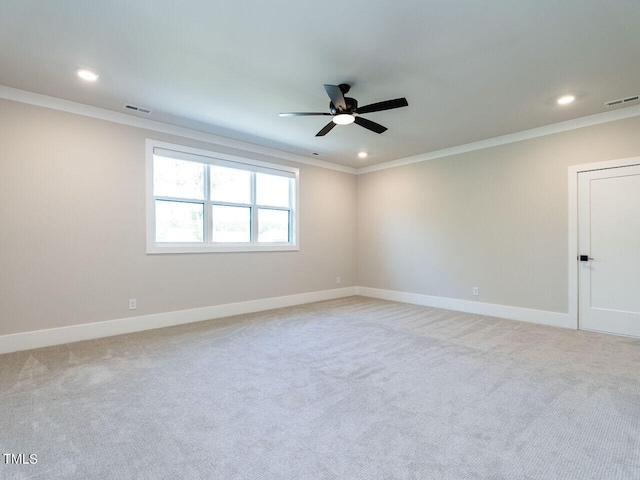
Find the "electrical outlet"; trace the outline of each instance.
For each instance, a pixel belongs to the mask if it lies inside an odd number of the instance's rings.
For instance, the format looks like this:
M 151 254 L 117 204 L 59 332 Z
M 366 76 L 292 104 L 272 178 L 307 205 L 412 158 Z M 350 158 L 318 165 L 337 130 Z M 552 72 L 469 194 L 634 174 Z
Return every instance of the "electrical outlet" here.
M 474 296 L 478 296 L 479 294 L 479 288 L 477 287 L 473 287 L 473 294 Z
M 337 285 L 341 284 L 341 277 L 339 276 L 337 277 L 336 278 L 336 284 L 339 284 Z
M 135 310 L 137 307 L 137 300 L 135 299 L 129 299 L 129 309 L 131 310 Z

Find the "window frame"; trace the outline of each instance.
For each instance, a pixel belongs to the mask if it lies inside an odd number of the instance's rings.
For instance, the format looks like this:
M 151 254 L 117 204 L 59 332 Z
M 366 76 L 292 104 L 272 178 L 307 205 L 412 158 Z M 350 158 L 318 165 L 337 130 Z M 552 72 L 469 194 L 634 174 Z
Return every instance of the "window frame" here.
M 299 194 L 299 168 L 275 164 L 237 156 L 149 139 L 146 139 L 146 254 L 246 252 L 299 251 L 299 208 L 298 204 Z M 181 198 L 154 195 L 154 152 L 162 152 L 168 152 L 170 157 L 204 164 L 251 171 L 251 203 L 244 204 L 211 200 L 209 195 L 210 183 L 209 168 L 205 168 L 204 178 L 205 186 L 204 199 Z M 203 242 L 156 242 L 156 217 L 155 212 L 156 200 L 181 202 L 202 204 L 204 209 L 203 228 Z M 213 229 L 211 210 L 214 205 L 250 207 L 251 217 L 251 234 L 252 242 L 212 242 L 208 235 Z M 256 191 L 256 173 L 277 174 L 291 179 L 292 183 L 290 190 L 290 208 L 257 204 Z M 289 211 L 290 242 L 258 242 L 258 213 L 260 209 Z

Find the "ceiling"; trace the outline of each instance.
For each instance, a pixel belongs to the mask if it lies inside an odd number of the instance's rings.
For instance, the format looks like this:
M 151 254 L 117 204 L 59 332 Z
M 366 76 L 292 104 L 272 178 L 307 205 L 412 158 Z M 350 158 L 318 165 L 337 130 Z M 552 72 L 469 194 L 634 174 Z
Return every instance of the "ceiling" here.
M 611 110 L 603 102 L 640 94 L 640 29 L 638 25 L 639 0 L 514 1 L 440 0 L 410 0 L 399 2 L 360 0 L 309 2 L 297 0 L 246 1 L 230 0 L 79 1 L 1 0 L 0 5 L 0 84 L 241 140 L 313 158 L 359 168 Z M 362 105 L 406 96 L 408 107 L 365 115 L 390 129 L 380 136 L 356 125 L 337 126 L 326 137 L 314 137 L 329 117 L 278 117 L 280 111 L 328 111 L 329 100 L 323 88 L 323 84 L 351 83 L 350 95 Z M 97 83 L 86 84 L 74 75 L 79 67 L 89 67 L 101 74 Z M 554 100 L 565 92 L 576 95 L 575 103 L 560 108 Z M 151 116 L 124 110 L 125 102 L 153 110 Z M 367 159 L 357 158 L 359 150 L 370 153 Z

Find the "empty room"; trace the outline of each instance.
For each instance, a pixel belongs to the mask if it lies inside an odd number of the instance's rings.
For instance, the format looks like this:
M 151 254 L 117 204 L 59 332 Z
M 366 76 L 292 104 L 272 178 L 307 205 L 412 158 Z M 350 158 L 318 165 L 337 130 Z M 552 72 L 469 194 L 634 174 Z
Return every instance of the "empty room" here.
M 181 2 L 1 0 L 0 13 L 0 479 L 420 480 L 425 479 L 639 479 L 640 473 L 640 35 L 637 1 L 442 1 L 256 2 L 188 0 Z

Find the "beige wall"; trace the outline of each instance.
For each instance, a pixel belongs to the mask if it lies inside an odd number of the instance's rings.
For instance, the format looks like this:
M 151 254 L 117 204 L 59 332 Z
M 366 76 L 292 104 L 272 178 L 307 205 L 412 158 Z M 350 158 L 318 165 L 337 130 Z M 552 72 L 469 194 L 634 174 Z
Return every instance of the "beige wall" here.
M 568 312 L 568 166 L 640 155 L 640 117 L 635 117 L 539 138 L 358 176 L 357 220 L 358 224 L 358 284 L 362 286 L 558 312 Z M 472 297 L 472 286 L 480 287 L 479 297 Z
M 145 139 L 149 138 L 235 154 L 239 152 L 196 141 L 16 102 L 0 99 L 0 335 L 208 306 L 337 288 L 336 276 L 341 276 L 343 287 L 355 285 L 355 221 L 356 179 L 353 175 L 252 154 L 257 159 L 300 167 L 300 252 L 291 252 L 146 255 L 145 249 Z M 128 311 L 128 298 L 138 298 L 138 310 Z
M 342 276 L 341 288 L 355 285 L 567 313 L 567 283 L 568 271 L 567 166 L 640 155 L 640 117 L 628 119 L 397 168 L 357 176 L 258 155 L 251 158 L 300 167 L 300 252 L 146 255 L 145 250 L 145 138 L 149 138 L 234 154 L 243 154 L 230 148 L 6 100 L 0 102 L 0 335 L 338 288 L 334 277 Z M 128 311 L 128 298 L 138 299 L 138 310 Z M 480 297 L 471 296 L 472 286 L 480 286 Z

